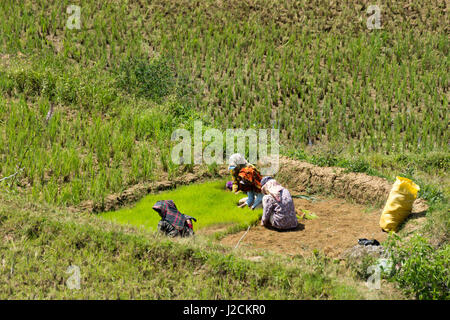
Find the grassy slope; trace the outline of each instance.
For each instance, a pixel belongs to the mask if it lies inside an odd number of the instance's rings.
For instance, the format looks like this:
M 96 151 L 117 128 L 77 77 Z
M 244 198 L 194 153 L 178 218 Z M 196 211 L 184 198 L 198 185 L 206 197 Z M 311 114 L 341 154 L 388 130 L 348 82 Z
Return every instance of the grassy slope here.
M 217 224 L 230 224 L 247 225 L 255 222 L 262 216 L 262 209 L 257 209 L 253 211 L 236 207 L 235 205 L 245 194 L 236 195 L 230 192 L 224 191 L 225 180 L 220 180 L 180 187 L 175 190 L 149 195 L 144 198 L 131 208 L 126 208 L 113 212 L 109 212 L 101 214 L 102 217 L 112 221 L 144 227 L 151 230 L 155 230 L 160 217 L 151 207 L 159 200 L 173 200 L 180 211 L 196 218 L 198 222 L 194 223 L 195 229 L 198 229 Z
M 155 234 L 115 225 L 90 215 L 76 214 L 47 206 L 31 204 L 28 200 L 0 194 L 0 205 L 0 299 L 49 299 L 68 298 L 101 299 L 289 299 L 349 299 L 401 297 L 387 285 L 383 285 L 381 292 L 369 292 L 362 283 L 353 279 L 341 266 L 319 256 L 308 259 L 297 257 L 291 258 L 263 253 L 232 251 L 213 244 L 206 239 L 200 238 L 173 241 L 159 238 Z M 71 274 L 65 273 L 71 264 L 80 267 L 81 290 L 70 290 L 65 284 Z M 262 262 L 254 262 L 244 259 L 244 254 L 258 254 L 264 257 Z
M 280 277 L 260 277 L 257 272 L 267 272 L 256 267 L 241 285 L 245 264 L 211 250 L 213 257 L 195 265 L 189 253 L 178 266 L 174 257 L 185 251 L 175 244 L 153 239 L 147 234 L 127 233 L 95 219 L 84 217 L 81 225 L 73 215 L 52 206 L 75 205 L 88 198 L 101 203 L 109 193 L 118 192 L 135 183 L 175 176 L 177 168 L 169 161 L 171 131 L 182 126 L 189 128 L 198 111 L 205 124 L 218 127 L 249 126 L 272 127 L 272 113 L 281 129 L 285 153 L 322 165 L 344 165 L 353 171 L 378 172 L 391 179 L 397 174 L 404 173 L 428 186 L 425 195 L 437 202 L 429 214 L 428 232 L 448 241 L 448 205 L 443 198 L 449 191 L 448 115 L 448 41 L 446 34 L 448 18 L 440 2 L 426 1 L 423 6 L 398 1 L 387 1 L 383 8 L 383 30 L 369 33 L 365 27 L 365 7 L 351 3 L 340 10 L 326 3 L 311 4 L 307 1 L 230 1 L 220 5 L 207 1 L 155 1 L 151 7 L 139 5 L 140 1 L 118 1 L 99 6 L 92 2 L 82 4 L 82 30 L 67 30 L 65 8 L 74 1 L 25 0 L 0 2 L 0 89 L 0 177 L 12 174 L 21 166 L 24 170 L 9 188 L 11 180 L 1 183 L 2 213 L 0 232 L 5 240 L 2 244 L 2 295 L 15 297 L 71 297 L 112 297 L 120 292 L 123 283 L 109 280 L 121 278 L 136 284 L 134 296 L 127 290 L 127 297 L 144 297 L 139 291 L 150 297 L 170 297 L 165 287 L 175 286 L 175 280 L 191 284 L 196 297 L 237 297 L 240 290 L 249 297 L 320 297 L 324 289 L 330 297 L 340 297 L 340 289 L 331 289 L 327 279 L 337 280 L 336 274 L 321 271 L 308 282 L 300 273 L 279 267 Z M 140 87 L 125 88 L 118 86 L 119 68 L 132 56 L 155 58 L 160 55 L 169 59 L 178 88 L 159 101 L 138 94 Z M 62 283 L 72 256 L 92 275 L 85 278 L 92 291 L 68 292 Z M 165 260 L 180 273 L 168 281 L 163 280 L 161 268 Z M 136 271 L 142 263 L 159 276 L 151 278 Z M 193 279 L 182 272 L 203 267 L 214 276 L 202 271 Z M 56 111 L 47 126 L 44 120 L 51 106 Z M 302 270 L 316 270 L 315 263 L 306 266 L 299 262 Z M 51 203 L 36 211 L 31 203 Z M 356 296 L 344 289 L 342 294 L 347 297 Z M 306 289 L 298 293 L 293 284 Z M 149 287 L 139 286 L 138 282 L 149 283 Z M 11 192 L 21 196 L 8 198 Z M 140 254 L 133 256 L 135 246 Z M 153 258 L 154 268 L 147 263 Z

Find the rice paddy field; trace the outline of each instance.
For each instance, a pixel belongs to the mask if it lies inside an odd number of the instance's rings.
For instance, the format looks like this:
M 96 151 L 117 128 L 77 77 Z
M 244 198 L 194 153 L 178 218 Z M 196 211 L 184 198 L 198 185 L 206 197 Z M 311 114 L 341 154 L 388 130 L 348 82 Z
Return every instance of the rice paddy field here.
M 450 225 L 448 198 L 450 194 L 449 65 L 449 29 L 448 2 L 439 1 L 380 0 L 381 29 L 367 28 L 369 1 L 243 0 L 115 0 L 106 2 L 70 0 L 0 0 L 0 239 L 0 298 L 202 298 L 206 299 L 267 298 L 283 299 L 448 298 L 448 244 Z M 202 121 L 204 129 L 280 129 L 280 155 L 325 167 L 343 167 L 347 173 L 363 173 L 393 182 L 396 176 L 408 177 L 421 186 L 419 196 L 431 206 L 424 215 L 426 223 L 415 241 L 406 234 L 400 256 L 408 261 L 406 271 L 386 279 L 385 287 L 377 293 L 368 292 L 361 276 L 316 253 L 313 258 L 272 256 L 269 252 L 257 253 L 266 259 L 259 263 L 248 261 L 249 252 L 230 252 L 208 239 L 185 244 L 154 237 L 158 215 L 149 208 L 160 196 L 172 197 L 181 211 L 199 218 L 196 229 L 204 230 L 218 224 L 236 223 L 242 228 L 257 221 L 261 213 L 233 207 L 238 196 L 219 190 L 219 182 L 188 186 L 148 196 L 137 203 L 127 203 L 119 211 L 96 214 L 82 210 L 87 203 L 103 212 L 110 197 L 124 194 L 128 190 L 161 182 L 173 182 L 202 169 L 215 178 L 221 164 L 204 165 L 176 164 L 171 160 L 172 134 L 177 128 L 194 132 L 194 121 Z M 89 289 L 73 292 L 66 289 L 62 275 L 71 262 L 81 265 Z M 167 276 L 159 271 L 169 265 L 175 272 Z M 433 287 L 428 279 L 437 279 L 438 287 Z M 420 256 L 433 256 L 425 262 Z
M 262 209 L 251 210 L 248 208 L 241 208 L 237 207 L 238 200 L 246 196 L 243 194 L 235 194 L 224 189 L 226 180 L 220 180 L 186 186 L 182 186 L 170 191 L 166 191 L 156 194 L 152 194 L 145 197 L 134 206 L 130 208 L 124 208 L 117 211 L 107 212 L 99 215 L 108 220 L 120 223 L 133 225 L 156 231 L 156 226 L 161 218 L 157 212 L 151 208 L 158 200 L 173 200 L 179 211 L 197 219 L 197 222 L 193 222 L 195 231 L 208 227 L 214 226 L 227 227 L 236 227 L 244 228 L 257 222 L 262 217 Z

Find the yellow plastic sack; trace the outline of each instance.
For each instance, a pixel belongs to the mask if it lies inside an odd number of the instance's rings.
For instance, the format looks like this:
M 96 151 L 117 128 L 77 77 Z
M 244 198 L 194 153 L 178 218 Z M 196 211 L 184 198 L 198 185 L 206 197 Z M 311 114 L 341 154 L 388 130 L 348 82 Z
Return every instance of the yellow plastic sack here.
M 397 176 L 394 184 L 390 192 L 388 199 L 381 215 L 379 224 L 382 229 L 387 232 L 392 231 L 396 232 L 399 226 L 411 212 L 413 203 L 417 197 L 417 194 L 420 189 L 412 180 Z

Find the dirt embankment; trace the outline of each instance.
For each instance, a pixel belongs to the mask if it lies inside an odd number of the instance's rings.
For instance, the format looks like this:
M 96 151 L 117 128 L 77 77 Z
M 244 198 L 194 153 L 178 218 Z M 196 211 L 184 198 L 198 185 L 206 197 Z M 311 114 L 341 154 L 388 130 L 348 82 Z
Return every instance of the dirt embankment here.
M 361 173 L 346 173 L 344 168 L 330 167 L 319 167 L 306 162 L 298 161 L 283 157 L 280 160 L 280 169 L 277 175 L 278 181 L 290 189 L 292 194 L 303 192 L 312 193 L 323 193 L 332 195 L 336 197 L 350 199 L 361 204 L 369 204 L 375 205 L 385 202 L 392 187 L 391 183 L 385 179 Z
M 346 172 L 346 169 L 335 167 L 319 167 L 306 162 L 294 160 L 284 157 L 280 157 L 280 168 L 276 177 L 278 181 L 291 190 L 291 194 L 302 193 L 313 193 L 328 194 L 335 197 L 351 200 L 356 203 L 379 207 L 383 206 L 387 199 L 393 184 L 386 179 L 361 173 Z M 429 208 L 424 199 L 417 199 L 414 204 L 414 208 L 418 212 L 426 211 Z

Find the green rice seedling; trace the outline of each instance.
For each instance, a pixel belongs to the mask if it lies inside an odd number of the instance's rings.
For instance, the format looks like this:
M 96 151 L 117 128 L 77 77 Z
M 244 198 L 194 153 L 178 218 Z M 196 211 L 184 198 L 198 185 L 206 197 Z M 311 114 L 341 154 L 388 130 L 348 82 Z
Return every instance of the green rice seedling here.
M 200 229 L 211 226 L 232 224 L 241 225 L 247 225 L 255 222 L 262 216 L 262 209 L 251 210 L 247 208 L 244 209 L 237 207 L 237 201 L 246 194 L 235 194 L 225 190 L 225 180 L 220 180 L 186 186 L 181 186 L 174 190 L 162 192 L 158 194 L 152 194 L 144 198 L 131 208 L 126 208 L 111 212 L 102 213 L 100 216 L 106 219 L 119 223 L 141 226 L 154 231 L 161 217 L 151 207 L 159 200 L 173 200 L 182 213 L 195 217 L 198 221 L 194 225 L 194 229 Z

